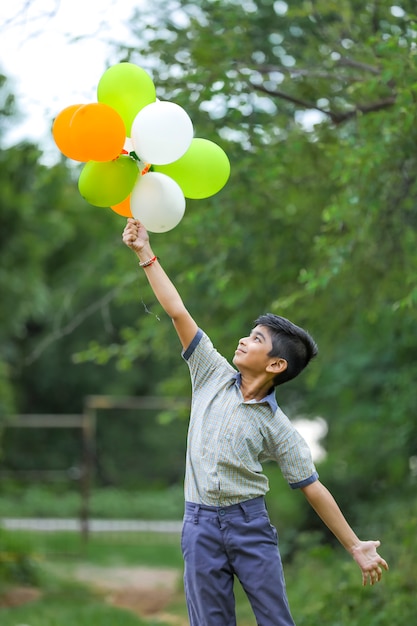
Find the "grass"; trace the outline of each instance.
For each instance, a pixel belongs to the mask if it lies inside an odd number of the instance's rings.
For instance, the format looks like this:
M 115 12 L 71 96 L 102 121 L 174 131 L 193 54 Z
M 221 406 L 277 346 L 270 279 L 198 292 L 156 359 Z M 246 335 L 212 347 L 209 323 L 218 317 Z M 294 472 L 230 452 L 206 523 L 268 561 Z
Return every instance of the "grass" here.
M 87 587 L 74 581 L 74 570 L 78 565 L 87 563 L 91 565 L 107 567 L 118 566 L 132 566 L 167 567 L 182 570 L 182 559 L 178 536 L 147 533 L 125 536 L 125 540 L 119 536 L 116 542 L 112 536 L 94 535 L 85 547 L 76 533 L 33 533 L 15 532 L 2 535 L 3 547 L 10 536 L 17 556 L 19 545 L 30 551 L 30 560 L 37 565 L 32 580 L 41 590 L 42 594 L 39 600 L 16 607 L 0 608 L 0 622 L 2 626 L 26 625 L 31 626 L 145 626 L 164 626 L 162 621 L 145 620 L 129 611 L 110 606 L 104 601 L 103 597 Z M 176 601 L 178 613 L 185 615 L 185 600 L 181 597 Z M 6 593 L 10 586 L 4 582 L 0 586 L 0 595 Z M 73 553 L 68 556 L 68 547 Z
M 32 558 L 39 566 L 42 575 L 35 577 L 43 593 L 42 599 L 29 604 L 14 608 L 0 609 L 0 622 L 2 626 L 13 626 L 24 624 L 30 626 L 103 626 L 153 626 L 154 622 L 150 619 L 145 621 L 126 611 L 107 606 L 102 599 L 84 586 L 74 583 L 73 574 L 76 567 L 87 562 L 90 565 L 107 567 L 138 566 L 173 568 L 178 570 L 180 581 L 183 564 L 180 546 L 180 539 L 178 535 L 150 533 L 139 533 L 114 536 L 108 533 L 93 535 L 87 545 L 83 546 L 79 535 L 74 533 L 20 533 L 11 533 L 14 538 L 17 534 L 22 545 L 30 548 Z M 248 602 L 238 583 L 236 589 L 238 622 L 240 626 L 255 626 L 254 619 Z M 186 621 L 186 606 L 181 583 L 177 594 L 168 611 Z M 70 550 L 71 556 L 65 556 Z M 159 620 L 159 626 L 164 626 Z
M 163 491 L 151 490 L 133 491 L 117 489 L 112 487 L 93 490 L 89 501 L 90 514 L 91 518 L 118 519 L 170 520 L 181 520 L 184 506 L 182 486 L 174 486 Z M 75 518 L 79 516 L 81 505 L 81 494 L 76 489 L 70 490 L 64 485 L 47 486 L 37 485 L 26 487 L 9 484 L 1 486 L 0 497 L 0 517 L 40 517 Z
M 72 559 L 56 557 L 49 559 L 44 550 L 64 549 L 68 541 L 76 543 L 80 538 L 70 533 L 55 534 L 31 534 L 31 550 L 38 560 L 42 574 L 39 583 L 43 593 L 42 599 L 27 605 L 0 610 L 0 622 L 2 626 L 13 626 L 24 624 L 31 626 L 96 626 L 153 626 L 156 622 L 141 619 L 132 613 L 108 606 L 101 597 L 73 581 L 74 568 L 83 563 L 106 567 L 125 565 L 145 565 L 155 567 L 170 567 L 182 570 L 182 561 L 178 535 L 162 535 L 153 533 L 137 534 L 126 539 L 94 534 L 85 549 Z M 304 538 L 304 544 L 291 563 L 284 564 L 290 602 L 297 626 L 363 626 L 394 626 L 415 621 L 415 568 L 412 555 L 402 555 L 401 570 L 394 570 L 376 587 L 362 589 L 359 571 L 342 550 L 321 545 L 314 540 L 309 543 Z M 236 591 L 238 626 L 255 626 L 255 621 L 244 593 L 237 584 Z M 175 599 L 165 611 L 186 619 L 185 599 L 180 587 Z
M 390 572 L 385 574 L 382 582 L 374 587 L 362 588 L 360 571 L 343 550 L 323 543 L 320 533 L 305 532 L 297 536 L 295 552 L 284 554 L 284 567 L 290 604 L 297 626 L 397 626 L 415 623 L 415 599 L 417 592 L 417 567 L 414 556 L 417 550 L 417 504 L 408 498 L 404 501 L 391 499 L 381 502 L 379 508 L 363 514 L 365 532 L 359 529 L 361 535 L 380 537 L 384 541 L 380 551 L 390 564 Z M 0 609 L 0 622 L 2 626 L 153 626 L 152 620 L 142 620 L 134 614 L 106 605 L 102 598 L 72 581 L 72 573 L 78 564 L 85 563 L 97 566 L 140 566 L 182 568 L 179 536 L 152 533 L 94 534 L 85 546 L 79 535 L 74 533 L 25 533 L 21 531 L 11 534 L 12 541 L 2 549 L 0 531 L 0 554 L 15 554 L 20 558 L 22 578 L 18 583 L 30 581 L 31 564 L 36 563 L 34 581 L 42 590 L 43 598 L 26 606 Z M 238 584 L 236 590 L 238 626 L 255 626 L 255 622 L 248 602 Z M 186 609 L 181 584 L 174 601 L 165 611 L 186 619 Z M 6 559 L 3 565 L 13 569 L 14 564 Z
M 105 567 L 118 565 L 135 566 L 143 565 L 148 566 L 182 568 L 182 559 L 179 536 L 175 534 L 145 533 L 100 533 L 92 534 L 89 540 L 85 543 L 79 533 L 67 532 L 55 533 L 29 532 L 19 531 L 19 535 L 24 542 L 31 546 L 31 551 L 41 563 L 50 561 L 66 563 L 68 565 L 82 561 Z
M 415 522 L 408 520 L 401 538 L 407 541 L 407 551 L 394 552 L 398 546 L 388 540 L 384 553 L 391 561 L 391 571 L 378 586 L 365 588 L 361 587 L 360 572 L 343 550 L 320 544 L 315 538 L 304 537 L 302 546 L 291 561 L 284 564 L 290 604 L 297 626 L 389 626 L 398 626 L 415 621 L 416 571 L 413 555 L 416 547 Z M 74 566 L 81 563 L 106 566 L 140 565 L 183 568 L 178 535 L 139 534 L 116 540 L 104 535 L 93 536 L 85 552 L 69 559 L 55 556 L 51 561 L 42 551 L 52 542 L 55 548 L 64 548 L 66 541 L 77 542 L 77 537 L 67 533 L 56 536 L 48 534 L 31 535 L 32 550 L 39 551 L 41 575 L 40 585 L 44 595 L 41 600 L 16 608 L 0 609 L 0 623 L 4 626 L 22 625 L 35 626 L 155 626 L 153 620 L 143 620 L 129 612 L 106 605 L 102 598 L 70 580 Z M 238 626 L 255 626 L 255 622 L 248 602 L 238 584 L 236 590 Z M 175 600 L 167 610 L 170 614 L 186 618 L 185 601 L 180 587 Z
M 155 626 L 157 622 L 145 621 L 128 611 L 109 606 L 103 602 L 102 598 L 93 594 L 81 586 L 65 584 L 61 583 L 56 589 L 46 588 L 43 597 L 37 601 L 17 607 L 0 609 L 0 617 L 2 626 L 14 626 L 26 624 L 31 626 Z M 164 626 L 160 621 L 158 626 Z

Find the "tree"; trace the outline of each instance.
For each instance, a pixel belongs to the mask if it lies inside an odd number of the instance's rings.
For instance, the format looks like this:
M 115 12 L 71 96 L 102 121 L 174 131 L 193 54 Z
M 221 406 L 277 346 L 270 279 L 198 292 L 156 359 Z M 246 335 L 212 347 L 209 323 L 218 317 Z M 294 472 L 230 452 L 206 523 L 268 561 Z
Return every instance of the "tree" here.
M 408 475 L 408 459 L 416 450 L 416 429 L 408 422 L 416 407 L 413 394 L 415 338 L 416 268 L 416 123 L 415 18 L 413 2 L 317 2 L 294 3 L 259 1 L 243 3 L 203 0 L 194 4 L 179 1 L 152 5 L 147 15 L 139 9 L 132 22 L 138 45 L 123 48 L 122 57 L 147 67 L 153 74 L 158 96 L 176 101 L 188 110 L 198 133 L 222 143 L 232 160 L 232 179 L 225 190 L 202 206 L 190 203 L 181 242 L 187 258 L 170 259 L 170 271 L 188 282 L 184 283 L 185 298 L 203 324 L 210 324 L 216 339 L 231 352 L 239 332 L 262 308 L 281 312 L 314 329 L 325 358 L 293 387 L 295 398 L 302 387 L 310 388 L 309 401 L 330 413 L 337 397 L 340 426 L 330 425 L 330 435 L 346 448 L 345 483 L 360 444 L 361 458 L 380 468 L 378 485 L 399 485 Z M 382 433 L 386 443 L 375 453 L 371 441 Z M 207 313 L 207 298 L 210 302 L 210 322 Z
M 78 413 L 82 411 L 85 396 L 91 394 L 148 395 L 152 392 L 154 379 L 167 375 L 163 365 L 146 352 L 146 366 L 139 354 L 134 368 L 126 369 L 126 362 L 132 362 L 129 352 L 119 363 L 119 369 L 108 359 L 112 343 L 122 342 L 139 317 L 157 320 L 140 301 L 140 291 L 134 289 L 139 299 L 136 307 L 124 307 L 124 299 L 139 275 L 139 268 L 132 266 L 128 250 L 120 243 L 124 220 L 110 210 L 89 206 L 80 196 L 76 183 L 79 167 L 63 159 L 53 166 L 42 164 L 42 151 L 31 143 L 26 142 L 7 148 L 0 146 L 0 237 L 2 257 L 0 272 L 0 425 L 17 413 Z M 9 467 L 55 469 L 72 458 L 78 459 L 80 449 L 76 434 L 63 437 L 54 430 L 31 432 L 29 447 L 22 431 L 16 431 L 8 437 L 4 461 Z M 132 413 L 124 416 L 122 429 L 116 418 L 99 420 L 98 445 L 107 450 L 115 445 L 111 463 L 108 456 L 102 461 L 104 482 L 113 480 L 112 464 L 119 452 L 127 461 L 127 449 L 132 449 L 135 441 L 146 441 L 148 450 L 156 443 L 151 426 L 157 417 L 154 412 L 143 419 Z M 0 124 L 13 120 L 13 97 L 5 80 L 0 91 L 4 102 Z M 179 473 L 172 461 L 184 457 L 167 446 L 166 456 L 161 455 L 161 464 L 170 480 Z M 94 354 L 95 362 L 83 362 L 82 352 Z M 177 428 L 170 439 L 183 440 Z M 108 352 L 100 348 L 100 344 L 110 345 Z M 140 481 L 140 472 L 132 473 Z
M 280 312 L 309 328 L 317 339 L 323 355 L 307 372 L 278 395 L 291 414 L 308 411 L 326 416 L 330 424 L 329 448 L 342 451 L 333 474 L 346 496 L 361 489 L 365 473 L 376 477 L 374 493 L 404 485 L 409 477 L 409 457 L 416 455 L 417 433 L 408 416 L 414 414 L 416 269 L 416 122 L 415 21 L 413 2 L 402 1 L 393 6 L 385 0 L 364 4 L 357 1 L 291 3 L 263 1 L 161 1 L 137 10 L 131 23 L 138 42 L 119 51 L 118 60 L 131 60 L 151 72 L 160 98 L 172 100 L 185 107 L 194 123 L 195 133 L 220 143 L 232 162 L 232 176 L 224 191 L 204 201 L 188 201 L 184 221 L 170 233 L 153 236 L 154 246 L 199 324 L 208 331 L 227 357 L 232 354 L 238 338 L 262 311 Z M 51 250 L 38 252 L 47 281 L 41 281 L 34 297 L 46 294 L 35 320 L 41 332 L 27 334 L 19 352 L 55 383 L 69 354 L 76 354 L 81 373 L 91 359 L 104 365 L 101 383 L 111 388 L 182 396 L 189 393 L 188 373 L 178 358 L 179 346 L 169 320 L 164 317 L 130 255 L 117 238 L 123 226 L 120 218 L 86 207 L 78 197 L 71 168 L 62 165 L 42 173 L 51 183 L 61 176 L 55 211 L 44 214 L 38 201 L 36 216 L 58 228 Z M 24 388 L 42 388 L 32 369 L 19 369 Z M 73 373 L 80 389 L 95 379 Z M 43 389 L 37 401 L 49 404 Z M 114 364 L 120 369 L 112 378 Z
M 68 351 L 62 350 L 64 340 L 92 318 L 97 329 L 97 319 L 102 315 L 102 326 L 112 327 L 108 310 L 115 293 L 122 287 L 106 277 L 106 267 L 116 267 L 111 258 L 114 251 L 114 227 L 117 222 L 116 215 L 109 210 L 106 219 L 81 199 L 76 186 L 77 171 L 63 160 L 52 167 L 41 164 L 41 152 L 37 146 L 26 142 L 7 148 L 0 148 L 0 173 L 1 239 L 2 261 L 0 275 L 1 302 L 0 319 L 1 370 L 2 374 L 1 411 L 2 416 L 18 411 L 29 411 L 34 403 L 39 411 L 46 410 L 45 401 L 53 411 L 51 399 L 36 402 L 48 388 L 52 389 L 55 375 L 62 380 L 62 370 L 71 358 L 75 343 Z M 1 91 L 4 104 L 1 111 L 0 124 L 6 124 L 13 116 L 13 97 L 9 92 L 4 78 Z M 63 395 L 54 394 L 54 402 L 63 400 Z M 132 277 L 118 281 L 128 284 Z M 53 361 L 57 366 L 56 370 L 50 365 Z M 67 398 L 75 398 L 70 391 Z

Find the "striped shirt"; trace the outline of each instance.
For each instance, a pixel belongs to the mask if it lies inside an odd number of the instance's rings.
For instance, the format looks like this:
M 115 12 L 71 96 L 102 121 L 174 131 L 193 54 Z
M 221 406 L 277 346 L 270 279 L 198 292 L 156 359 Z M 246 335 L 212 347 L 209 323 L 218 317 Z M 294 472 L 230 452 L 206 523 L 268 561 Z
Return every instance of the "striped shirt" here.
M 191 344 L 182 354 L 189 366 L 192 383 L 192 401 L 187 446 L 185 485 L 185 501 L 214 506 L 227 506 L 264 495 L 269 490 L 268 481 L 262 470 L 262 462 L 275 459 L 291 488 L 304 487 L 318 479 L 309 447 L 305 441 L 276 403 L 274 391 L 260 401 L 255 400 L 245 401 L 240 390 L 240 375 L 214 347 L 207 335 L 200 328 Z

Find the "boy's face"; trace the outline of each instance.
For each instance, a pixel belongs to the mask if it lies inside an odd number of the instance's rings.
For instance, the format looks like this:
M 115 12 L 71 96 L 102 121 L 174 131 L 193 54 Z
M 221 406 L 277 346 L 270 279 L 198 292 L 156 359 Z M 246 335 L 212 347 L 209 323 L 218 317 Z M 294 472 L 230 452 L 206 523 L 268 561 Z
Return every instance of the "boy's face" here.
M 233 362 L 239 371 L 244 369 L 254 374 L 259 374 L 265 372 L 268 365 L 276 359 L 276 357 L 267 356 L 272 349 L 272 341 L 267 327 L 263 326 L 256 326 L 251 332 L 249 336 L 240 339 L 239 343 L 234 355 Z

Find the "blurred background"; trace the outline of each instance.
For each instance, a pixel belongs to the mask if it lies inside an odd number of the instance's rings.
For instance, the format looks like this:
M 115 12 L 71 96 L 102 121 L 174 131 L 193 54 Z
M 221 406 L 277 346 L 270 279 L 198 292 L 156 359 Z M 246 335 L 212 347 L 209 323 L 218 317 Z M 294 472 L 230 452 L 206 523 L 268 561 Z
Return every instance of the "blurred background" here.
M 110 209 L 89 206 L 76 189 L 80 166 L 61 155 L 51 139 L 51 123 L 61 109 L 76 102 L 96 102 L 96 85 L 107 66 L 127 60 L 150 73 L 159 99 L 177 102 L 191 115 L 195 136 L 210 139 L 223 147 L 231 162 L 231 178 L 222 191 L 207 200 L 188 200 L 183 221 L 171 232 L 152 235 L 152 245 L 196 320 L 226 357 L 232 358 L 238 339 L 247 333 L 257 315 L 269 311 L 286 316 L 309 330 L 319 344 L 320 354 L 300 378 L 276 390 L 279 405 L 319 449 L 316 458 L 319 472 L 360 537 L 382 539 L 381 553 L 392 566 L 379 588 L 362 591 L 359 574 L 299 495 L 290 491 L 275 467 L 266 467 L 270 479 L 269 510 L 280 534 L 291 604 L 297 624 L 393 626 L 415 618 L 417 517 L 416 324 L 417 296 L 417 16 L 413 0 L 329 1 L 216 0 L 90 3 L 27 0 L 1 7 L 0 40 L 0 520 L 29 518 L 180 521 L 190 382 L 177 337 L 150 290 L 131 252 L 120 242 L 125 219 Z M 49 560 L 81 558 L 115 563 L 115 555 L 132 563 L 163 564 L 161 552 L 171 559 L 165 566 L 181 568 L 177 534 L 153 535 L 114 533 L 104 541 L 81 533 L 59 535 L 10 529 L 0 526 L 0 592 L 16 580 L 40 588 L 49 602 L 31 611 L 31 626 L 44 626 L 53 607 Z M 125 613 L 89 618 L 74 609 L 72 586 L 67 587 L 69 609 L 58 623 L 153 624 Z M 15 626 L 18 609 L 0 608 L 1 624 Z M 179 585 L 171 613 L 186 619 Z M 239 624 L 252 624 L 249 610 L 243 606 Z

